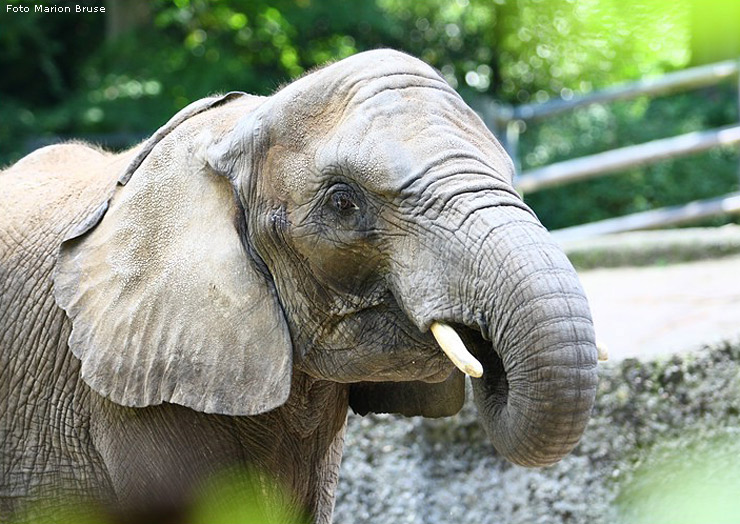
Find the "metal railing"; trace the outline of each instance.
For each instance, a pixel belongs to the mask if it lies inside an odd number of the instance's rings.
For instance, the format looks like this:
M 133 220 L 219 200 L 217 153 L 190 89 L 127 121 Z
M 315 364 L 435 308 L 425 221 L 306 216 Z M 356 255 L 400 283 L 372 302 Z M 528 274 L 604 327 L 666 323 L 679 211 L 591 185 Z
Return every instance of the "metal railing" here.
M 500 139 L 514 161 L 517 172 L 515 184 L 520 192 L 527 193 L 575 181 L 604 176 L 635 167 L 647 165 L 667 159 L 694 154 L 719 146 L 740 144 L 740 123 L 729 126 L 670 137 L 559 162 L 522 172 L 519 154 L 519 137 L 523 122 L 537 121 L 585 106 L 635 98 L 639 96 L 656 95 L 714 85 L 728 78 L 737 78 L 740 73 L 740 62 L 731 60 L 670 73 L 656 79 L 646 79 L 613 87 L 569 100 L 555 100 L 539 104 L 529 104 L 516 107 L 500 105 L 490 100 L 479 100 L 478 109 L 484 121 Z M 740 213 L 740 191 L 717 198 L 695 202 L 571 227 L 552 232 L 561 241 L 605 234 L 674 225 L 724 213 L 729 214 Z

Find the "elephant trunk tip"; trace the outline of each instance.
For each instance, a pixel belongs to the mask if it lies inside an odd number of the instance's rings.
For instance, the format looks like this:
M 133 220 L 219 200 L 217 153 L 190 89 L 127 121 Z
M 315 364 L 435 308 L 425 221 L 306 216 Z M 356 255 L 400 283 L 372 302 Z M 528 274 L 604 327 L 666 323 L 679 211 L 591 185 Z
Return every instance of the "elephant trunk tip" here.
M 529 374 L 504 360 L 486 339 L 473 328 L 456 326 L 456 330 L 483 368 L 482 377 L 472 379 L 474 396 L 482 424 L 497 451 L 512 463 L 526 467 L 544 467 L 557 463 L 577 445 L 589 419 L 596 392 L 596 364 L 588 366 L 585 358 L 582 366 L 576 368 L 554 365 L 550 368 L 541 367 Z M 578 354 L 595 354 L 595 347 L 584 347 L 589 344 L 585 342 L 571 349 Z

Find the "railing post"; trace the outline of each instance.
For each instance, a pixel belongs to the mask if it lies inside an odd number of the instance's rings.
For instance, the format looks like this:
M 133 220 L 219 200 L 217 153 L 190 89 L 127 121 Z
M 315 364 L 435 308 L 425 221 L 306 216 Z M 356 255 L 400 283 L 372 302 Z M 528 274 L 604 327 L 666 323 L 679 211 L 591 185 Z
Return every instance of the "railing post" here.
M 515 186 L 521 194 L 564 183 L 603 175 L 639 165 L 645 165 L 669 158 L 696 153 L 715 147 L 740 143 L 740 59 L 733 59 L 666 74 L 658 78 L 648 78 L 604 89 L 600 91 L 568 100 L 553 100 L 540 104 L 513 106 L 498 103 L 485 96 L 475 101 L 484 122 L 499 139 L 513 161 L 515 172 Z M 703 131 L 699 131 L 624 147 L 544 166 L 522 173 L 519 140 L 528 123 L 548 118 L 560 113 L 593 104 L 633 99 L 638 96 L 656 96 L 679 90 L 695 89 L 716 84 L 727 79 L 737 79 L 738 124 Z M 704 213 L 740 213 L 740 193 L 725 196 L 716 202 L 698 201 L 685 205 L 686 212 L 667 208 L 639 214 L 642 228 L 650 221 L 655 226 L 667 223 L 664 215 L 671 215 L 672 223 L 678 216 L 682 222 L 685 217 L 697 218 L 694 208 L 700 206 Z M 621 218 L 608 220 L 610 231 L 634 229 L 632 214 Z M 600 223 L 593 227 L 575 226 L 580 233 L 603 234 L 607 232 Z M 740 189 L 740 158 L 737 167 L 737 184 Z
M 738 64 L 736 76 L 737 85 L 736 86 L 737 91 L 737 95 L 738 109 L 737 107 L 738 115 L 738 122 L 740 125 L 740 59 L 738 59 L 737 64 Z M 737 169 L 738 187 L 740 190 L 740 145 L 738 148 L 738 165 Z
M 524 122 L 519 119 L 514 117 L 514 108 L 507 104 L 498 103 L 486 97 L 479 97 L 474 102 L 474 106 L 481 117 L 484 123 L 488 128 L 496 137 L 512 159 L 515 170 L 515 178 L 521 174 L 521 165 L 518 152 L 519 147 L 519 136 Z
M 519 153 L 519 138 L 523 122 L 519 120 L 510 120 L 506 123 L 505 140 L 504 148 L 505 147 L 513 162 L 515 170 L 515 181 L 521 174 L 521 163 Z

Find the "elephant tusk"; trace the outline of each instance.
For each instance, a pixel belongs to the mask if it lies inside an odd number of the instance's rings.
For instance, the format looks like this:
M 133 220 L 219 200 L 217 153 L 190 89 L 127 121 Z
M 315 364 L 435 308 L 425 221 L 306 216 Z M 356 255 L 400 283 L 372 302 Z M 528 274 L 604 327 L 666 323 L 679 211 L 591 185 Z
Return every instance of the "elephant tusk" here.
M 433 322 L 429 328 L 443 351 L 446 355 L 458 369 L 469 376 L 478 378 L 482 376 L 483 372 L 483 368 L 480 362 L 468 351 L 463 342 L 453 328 L 448 325 L 437 322 Z
M 603 361 L 608 361 L 608 351 L 606 346 L 601 341 L 597 340 L 596 343 L 598 357 L 598 361 L 604 362 Z

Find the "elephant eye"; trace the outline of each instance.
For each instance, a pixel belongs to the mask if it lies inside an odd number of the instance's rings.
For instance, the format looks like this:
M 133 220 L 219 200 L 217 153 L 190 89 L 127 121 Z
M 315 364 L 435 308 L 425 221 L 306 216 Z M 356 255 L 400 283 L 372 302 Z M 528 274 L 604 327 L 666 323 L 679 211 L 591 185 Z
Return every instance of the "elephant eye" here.
M 338 211 L 344 213 L 359 209 L 354 200 L 350 192 L 346 190 L 338 190 L 333 192 L 331 196 L 331 202 L 334 208 Z

